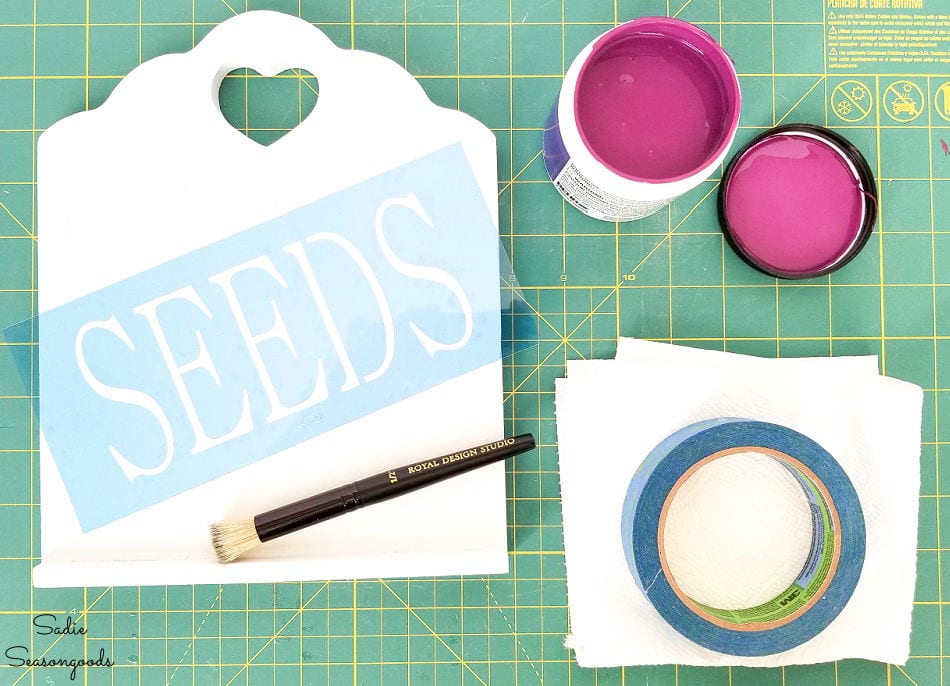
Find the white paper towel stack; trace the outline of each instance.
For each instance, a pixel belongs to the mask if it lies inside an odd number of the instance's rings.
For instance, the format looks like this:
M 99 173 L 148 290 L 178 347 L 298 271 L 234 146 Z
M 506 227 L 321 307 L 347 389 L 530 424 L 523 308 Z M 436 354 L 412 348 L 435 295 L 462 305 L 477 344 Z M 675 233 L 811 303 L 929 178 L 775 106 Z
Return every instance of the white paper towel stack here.
M 767 359 L 621 338 L 615 360 L 569 361 L 566 378 L 556 381 L 556 410 L 571 634 L 566 639 L 581 667 L 655 664 L 776 666 L 859 658 L 902 664 L 908 659 L 915 574 L 922 390 L 911 384 L 878 375 L 877 357 Z M 738 657 L 710 651 L 684 638 L 665 622 L 638 588 L 624 558 L 620 533 L 621 509 L 631 477 L 647 454 L 666 437 L 692 423 L 720 417 L 739 417 L 784 425 L 816 440 L 840 463 L 856 489 L 863 511 L 867 534 L 865 564 L 857 587 L 843 611 L 821 634 L 794 649 L 764 657 Z M 763 547 L 755 570 L 738 570 L 729 578 L 727 569 L 717 570 L 701 555 L 689 556 L 690 544 L 677 559 L 677 578 L 704 593 L 703 588 L 741 606 L 746 583 L 750 601 L 776 580 L 768 577 L 756 588 L 749 579 L 790 565 L 788 547 L 801 546 L 801 536 L 790 535 L 785 544 Z M 694 506 L 702 508 L 703 516 L 689 518 L 689 498 L 679 519 L 684 536 L 715 535 L 723 522 L 743 521 L 746 543 L 776 524 L 765 508 L 737 520 L 729 502 L 693 497 Z M 697 496 L 748 479 L 747 486 L 767 472 L 739 474 L 727 469 L 707 473 Z M 763 489 L 747 489 L 766 504 L 790 493 L 781 483 L 764 483 Z M 811 526 L 807 516 L 799 517 L 791 503 L 791 519 L 784 524 L 792 534 Z

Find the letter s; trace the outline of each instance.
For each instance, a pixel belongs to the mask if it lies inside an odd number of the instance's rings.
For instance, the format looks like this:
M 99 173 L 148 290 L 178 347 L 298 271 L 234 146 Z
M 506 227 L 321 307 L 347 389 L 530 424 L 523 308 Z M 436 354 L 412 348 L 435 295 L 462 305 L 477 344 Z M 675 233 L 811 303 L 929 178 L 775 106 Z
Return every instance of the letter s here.
M 470 340 L 473 330 L 473 315 L 471 303 L 458 281 L 445 271 L 437 268 L 410 264 L 396 256 L 385 238 L 383 227 L 384 214 L 392 207 L 397 206 L 406 207 L 424 221 L 427 226 L 434 228 L 433 223 L 413 192 L 403 198 L 391 198 L 381 203 L 376 212 L 375 225 L 377 240 L 386 259 L 398 272 L 407 276 L 440 284 L 450 290 L 460 303 L 465 323 L 465 330 L 461 337 L 453 343 L 438 342 L 427 335 L 413 322 L 409 321 L 409 327 L 431 357 L 441 350 L 459 350 Z
M 170 464 L 174 455 L 174 445 L 172 428 L 168 419 L 161 407 L 153 397 L 141 391 L 127 388 L 111 386 L 102 382 L 93 375 L 84 357 L 83 345 L 85 336 L 94 329 L 101 329 L 111 332 L 129 348 L 134 351 L 135 347 L 114 315 L 107 320 L 87 322 L 77 333 L 75 341 L 75 353 L 80 372 L 93 391 L 104 398 L 122 403 L 140 407 L 153 415 L 160 426 L 164 437 L 166 447 L 163 461 L 158 466 L 151 468 L 142 468 L 126 459 L 114 446 L 108 446 L 108 450 L 130 482 L 140 475 L 150 476 L 162 473 Z
M 55 622 L 56 617 L 52 614 L 44 613 L 43 614 L 39 614 L 34 617 L 32 623 L 37 629 L 36 633 L 39 635 L 48 635 L 54 632 L 54 625 L 48 625 L 38 621 L 42 618 L 48 618 Z
M 26 659 L 12 655 L 11 652 L 17 650 L 25 652 L 29 658 L 28 648 L 25 646 L 11 646 L 5 650 L 5 655 L 8 660 L 15 660 L 19 661 L 18 664 L 12 662 L 8 663 L 9 666 L 16 667 L 24 666 L 28 663 Z

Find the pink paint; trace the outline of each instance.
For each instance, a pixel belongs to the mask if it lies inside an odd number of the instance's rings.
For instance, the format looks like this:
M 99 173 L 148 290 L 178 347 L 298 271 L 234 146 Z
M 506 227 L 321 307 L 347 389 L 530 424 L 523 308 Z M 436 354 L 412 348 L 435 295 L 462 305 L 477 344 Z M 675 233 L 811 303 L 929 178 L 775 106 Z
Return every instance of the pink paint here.
M 720 208 L 726 233 L 741 256 L 761 270 L 784 278 L 805 278 L 826 273 L 844 264 L 862 247 L 870 233 L 876 211 L 873 180 L 862 156 L 842 138 L 843 147 L 827 136 L 831 133 L 818 127 L 792 126 L 783 131 L 765 134 L 737 155 L 727 173 L 720 196 Z
M 668 18 L 652 17 L 634 21 L 612 30 L 597 43 L 579 74 L 575 96 L 575 115 L 580 136 L 595 158 L 615 173 L 627 179 L 652 183 L 670 182 L 687 178 L 725 152 L 738 123 L 740 100 L 738 85 L 728 56 L 707 33 L 688 23 Z

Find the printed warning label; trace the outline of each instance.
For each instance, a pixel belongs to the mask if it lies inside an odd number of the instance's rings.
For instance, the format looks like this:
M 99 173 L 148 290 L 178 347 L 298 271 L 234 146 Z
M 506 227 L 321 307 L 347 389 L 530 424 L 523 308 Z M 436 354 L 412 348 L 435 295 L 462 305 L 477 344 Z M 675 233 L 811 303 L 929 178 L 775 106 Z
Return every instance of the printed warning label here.
M 946 71 L 950 66 L 950 14 L 927 11 L 930 6 L 939 5 L 941 10 L 947 10 L 947 3 L 933 0 L 826 0 L 826 62 L 828 71 L 834 73 L 854 71 L 883 74 L 913 71 L 930 72 Z
M 621 197 L 600 188 L 586 176 L 581 171 L 574 163 L 569 161 L 553 182 L 566 200 L 579 209 L 589 215 L 603 220 L 624 222 L 645 217 L 658 211 L 667 205 L 673 198 L 657 200 L 642 200 Z

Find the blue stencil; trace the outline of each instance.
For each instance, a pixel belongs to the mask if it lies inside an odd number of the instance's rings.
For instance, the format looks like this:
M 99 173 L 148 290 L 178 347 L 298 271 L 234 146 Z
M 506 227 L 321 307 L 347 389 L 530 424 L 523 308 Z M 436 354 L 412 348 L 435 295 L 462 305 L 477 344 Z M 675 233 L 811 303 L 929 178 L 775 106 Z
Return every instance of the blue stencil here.
M 41 426 L 84 531 L 94 529 L 501 358 L 498 235 L 461 147 L 457 144 L 40 315 Z

